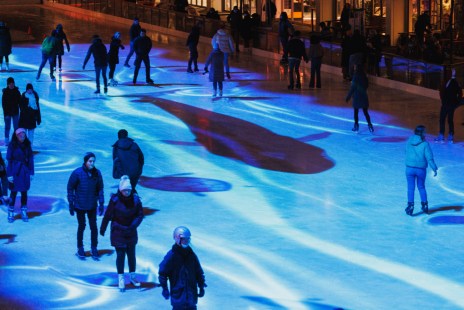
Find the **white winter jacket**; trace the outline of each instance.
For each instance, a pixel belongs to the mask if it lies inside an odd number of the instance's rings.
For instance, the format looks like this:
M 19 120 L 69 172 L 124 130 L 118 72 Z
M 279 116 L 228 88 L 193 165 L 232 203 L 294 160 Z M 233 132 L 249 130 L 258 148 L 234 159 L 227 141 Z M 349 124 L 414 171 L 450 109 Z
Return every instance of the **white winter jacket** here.
M 406 151 L 406 166 L 410 167 L 423 168 L 427 168 L 430 164 L 431 169 L 436 172 L 437 168 L 433 158 L 433 154 L 430 146 L 428 142 L 422 139 L 421 136 L 415 135 L 410 137 L 407 144 Z
M 232 54 L 234 51 L 234 42 L 231 36 L 223 29 L 219 29 L 212 39 L 212 44 L 213 48 L 216 44 L 218 46 L 220 50 L 224 53 Z

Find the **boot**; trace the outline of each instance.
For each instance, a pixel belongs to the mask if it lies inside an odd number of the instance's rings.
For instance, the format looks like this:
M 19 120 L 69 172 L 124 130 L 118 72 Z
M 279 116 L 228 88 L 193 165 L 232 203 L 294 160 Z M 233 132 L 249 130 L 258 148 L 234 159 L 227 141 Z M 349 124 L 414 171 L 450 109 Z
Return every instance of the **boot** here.
M 118 274 L 118 285 L 120 292 L 125 292 L 125 285 L 124 274 Z
M 426 214 L 430 214 L 427 212 L 429 212 L 428 207 L 428 202 L 421 202 L 422 207 L 422 211 Z
M 414 208 L 414 202 L 408 202 L 408 206 L 406 207 L 405 211 L 407 215 L 412 216 Z
M 454 143 L 454 139 L 453 134 L 449 133 L 448 138 L 448 143 L 453 144 Z
M 84 259 L 85 257 L 85 252 L 83 247 L 79 247 L 77 252 L 76 253 L 76 257 L 77 255 L 80 259 Z
M 91 247 L 91 255 L 93 259 L 98 259 L 99 257 L 98 251 L 96 247 Z
M 8 209 L 8 221 L 9 223 L 13 223 L 14 221 L 14 208 L 13 206 L 9 206 Z
M 437 142 L 441 142 L 444 141 L 444 135 L 441 133 L 437 136 L 437 138 L 433 139 Z
M 136 278 L 136 276 L 134 272 L 131 272 L 130 275 L 130 282 L 136 287 L 140 287 L 141 285 L 141 284 Z
M 27 207 L 28 206 L 21 206 L 21 217 L 23 221 L 24 222 L 28 222 Z
M 217 95 L 217 91 L 214 91 L 212 97 L 216 97 Z
M 222 97 L 223 95 L 223 91 L 221 90 L 219 90 L 219 96 Z
M 374 129 L 372 124 L 368 124 L 369 131 L 372 133 L 374 132 Z
M 352 127 L 352 131 L 357 132 L 359 131 L 359 124 L 355 123 L 353 129 Z

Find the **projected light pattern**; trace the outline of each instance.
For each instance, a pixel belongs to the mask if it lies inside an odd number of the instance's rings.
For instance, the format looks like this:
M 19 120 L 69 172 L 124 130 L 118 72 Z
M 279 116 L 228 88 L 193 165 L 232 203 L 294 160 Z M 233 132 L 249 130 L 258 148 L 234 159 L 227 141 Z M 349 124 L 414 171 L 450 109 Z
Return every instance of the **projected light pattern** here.
M 186 73 L 187 52 L 184 39 L 150 33 L 156 40 L 151 54 L 153 87 L 140 83 L 132 87 L 133 70 L 121 66 L 129 49 L 121 51 L 115 77 L 121 84 L 109 88 L 108 94 L 94 95 L 95 85 L 92 59 L 85 71 L 80 70 L 91 37 L 96 28 L 106 44 L 114 31 L 120 31 L 126 43 L 126 25 L 103 25 L 88 16 L 82 30 L 82 20 L 72 21 L 72 15 L 34 6 L 17 8 L 10 11 L 38 26 L 34 33 L 48 33 L 51 23 L 40 20 L 44 9 L 53 21 L 62 22 L 71 42 L 71 52 L 63 56 L 63 70 L 54 83 L 48 78 L 48 66 L 38 82 L 35 78 L 41 55 L 37 44 L 16 45 L 9 65 L 14 71 L 0 73 L 2 81 L 12 74 L 21 92 L 31 80 L 40 97 L 43 122 L 36 130 L 34 143 L 36 175 L 29 193 L 29 223 L 24 223 L 17 214 L 13 224 L 6 223 L 7 206 L 1 206 L 0 219 L 0 309 L 169 309 L 169 302 L 162 298 L 157 277 L 158 265 L 173 243 L 171 230 L 178 225 L 186 225 L 192 230 L 192 246 L 198 255 L 205 271 L 207 285 L 205 297 L 199 300 L 199 309 L 244 309 L 251 310 L 292 309 L 464 309 L 464 282 L 457 271 L 462 269 L 462 181 L 462 130 L 456 130 L 456 145 L 431 143 L 439 169 L 439 176 L 426 179 L 431 215 L 424 215 L 417 206 L 412 218 L 404 214 L 406 195 L 404 171 L 404 147 L 413 127 L 419 123 L 427 125 L 430 140 L 438 129 L 438 101 L 372 85 L 369 89 L 375 132 L 352 133 L 352 106 L 343 102 L 350 84 L 341 82 L 341 77 L 323 73 L 323 89 L 307 90 L 309 65 L 302 68 L 304 86 L 301 91 L 287 91 L 287 71 L 274 61 L 255 60 L 244 53 L 231 60 L 232 79 L 224 81 L 224 98 L 211 98 L 212 86 L 206 75 Z M 85 260 L 75 258 L 77 221 L 68 212 L 66 185 L 71 171 L 82 165 L 84 152 L 93 151 L 104 178 L 106 203 L 119 184 L 112 177 L 112 145 L 117 139 L 117 131 L 124 127 L 145 152 L 145 166 L 137 189 L 144 207 L 144 219 L 139 228 L 139 242 L 137 246 L 137 276 L 142 283 L 141 289 L 134 288 L 129 281 L 126 261 L 126 293 L 118 291 L 114 249 L 110 243 L 110 231 L 99 238 L 100 261 L 90 258 L 90 233 L 87 227 L 84 237 Z M 456 111 L 455 124 L 463 123 L 462 107 Z M 200 62 L 205 59 L 210 47 L 205 45 L 200 50 Z M 2 154 L 7 151 L 0 140 Z M 361 127 L 366 127 L 361 114 Z

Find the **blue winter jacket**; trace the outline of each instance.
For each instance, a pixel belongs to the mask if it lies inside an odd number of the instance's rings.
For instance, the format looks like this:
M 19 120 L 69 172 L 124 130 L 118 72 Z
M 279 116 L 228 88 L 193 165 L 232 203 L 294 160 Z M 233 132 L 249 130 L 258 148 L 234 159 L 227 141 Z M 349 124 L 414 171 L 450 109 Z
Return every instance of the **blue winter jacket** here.
M 424 140 L 418 135 L 414 135 L 409 138 L 406 149 L 406 166 L 410 167 L 421 168 L 427 168 L 429 164 L 431 168 L 434 171 L 438 170 L 434 160 L 432 151 L 428 142 Z
M 15 135 L 9 145 L 7 150 L 7 154 L 6 158 L 8 162 L 7 173 L 8 177 L 13 177 L 13 186 L 11 190 L 20 192 L 24 191 L 28 191 L 30 187 L 30 179 L 31 175 L 34 175 L 34 159 L 33 154 L 29 140 L 26 139 L 22 144 L 17 139 Z
M 103 188 L 104 188 L 102 176 L 99 170 L 95 168 L 89 171 L 83 164 L 83 166 L 74 170 L 69 178 L 67 186 L 67 191 L 68 201 L 70 205 L 74 205 L 74 208 L 82 210 L 91 210 L 96 209 L 98 200 L 100 206 L 104 204 L 104 195 Z

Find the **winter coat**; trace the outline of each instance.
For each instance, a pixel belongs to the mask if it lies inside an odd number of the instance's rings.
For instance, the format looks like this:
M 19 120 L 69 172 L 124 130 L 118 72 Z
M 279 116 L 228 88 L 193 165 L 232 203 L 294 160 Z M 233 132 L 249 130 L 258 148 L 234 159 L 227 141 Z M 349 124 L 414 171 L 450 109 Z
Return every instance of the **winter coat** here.
M 294 31 L 294 27 L 293 26 L 288 19 L 281 19 L 279 22 L 278 32 L 278 36 L 281 38 L 287 38 L 291 35 L 292 35 Z
M 89 171 L 84 164 L 82 166 L 74 170 L 70 176 L 67 186 L 67 196 L 69 204 L 74 206 L 74 208 L 82 210 L 92 210 L 96 209 L 98 200 L 99 205 L 104 205 L 104 195 L 103 191 L 104 187 L 102 176 L 100 171 L 96 168 Z
M 184 248 L 176 244 L 174 244 L 169 252 L 165 256 L 159 267 L 159 280 L 161 287 L 167 287 L 167 281 L 168 279 L 170 284 L 171 304 L 174 307 L 192 307 L 197 304 L 198 296 L 198 291 L 197 287 L 204 287 L 205 283 L 204 273 L 198 258 L 190 247 Z
M 422 137 L 418 135 L 414 135 L 409 138 L 407 143 L 406 152 L 406 166 L 410 167 L 421 168 L 427 168 L 430 164 L 431 169 L 436 172 L 437 167 L 434 161 L 432 151 L 428 142 L 422 139 Z
M 19 192 L 28 191 L 30 188 L 30 179 L 31 175 L 34 175 L 34 160 L 33 153 L 31 147 L 30 141 L 26 138 L 24 142 L 20 143 L 16 136 L 14 134 L 12 140 L 8 146 L 6 159 L 8 160 L 7 175 L 9 177 L 13 177 L 13 184 L 11 188 L 10 186 L 11 191 L 15 191 Z
M 36 101 L 36 107 L 29 105 L 29 99 L 26 95 L 26 91 L 22 94 L 20 108 L 19 127 L 27 129 L 35 129 L 37 125 L 41 125 L 41 115 L 39 101 L 39 97 L 36 91 L 32 91 Z
M 87 63 L 91 55 L 93 55 L 95 68 L 96 67 L 102 67 L 107 66 L 107 50 L 105 46 L 100 38 L 95 38 L 97 39 L 94 39 L 91 45 L 88 50 L 87 54 L 84 61 L 84 68 Z
M 209 70 L 209 81 L 212 82 L 217 82 L 224 81 L 224 54 L 221 50 L 217 49 L 214 49 L 209 55 L 207 59 L 205 64 L 205 68 L 207 68 L 211 63 L 211 66 Z
M 309 50 L 309 58 L 311 59 L 315 59 L 319 58 L 321 59 L 324 55 L 324 50 L 321 44 L 319 43 L 313 43 L 315 44 L 311 44 Z
M 65 42 L 68 52 L 70 51 L 70 46 L 66 35 L 62 28 L 57 28 L 56 36 L 55 36 L 57 43 L 57 55 L 64 55 L 64 46 L 63 41 Z
M 139 57 L 143 57 L 148 56 L 152 48 L 152 42 L 150 38 L 146 36 L 139 36 L 134 42 L 134 50 L 137 56 Z
M 352 106 L 356 109 L 363 109 L 369 107 L 369 101 L 367 92 L 368 84 L 368 79 L 365 73 L 361 71 L 361 72 L 357 71 L 354 75 L 349 92 L 348 93 L 346 99 L 347 103 L 353 96 Z
M 240 10 L 232 10 L 229 15 L 228 14 L 227 20 L 230 24 L 231 28 L 239 30 L 241 26 L 242 18 L 242 12 L 241 14 Z
M 55 55 L 57 55 L 59 47 L 59 43 L 56 37 L 49 35 L 51 36 L 47 36 L 43 41 L 41 47 L 42 54 L 49 55 L 47 56 L 55 57 Z
M 112 246 L 117 248 L 136 245 L 138 241 L 137 227 L 139 226 L 143 219 L 143 211 L 142 204 L 139 198 L 136 194 L 132 194 L 128 197 L 124 197 L 119 191 L 117 194 L 113 194 L 111 197 L 103 218 L 100 229 L 100 232 L 103 236 L 108 226 L 109 221 L 111 221 L 111 233 L 110 238 Z
M 292 38 L 292 39 L 288 41 L 287 47 L 288 53 L 288 57 L 293 58 L 300 59 L 303 57 L 304 61 L 308 61 L 308 56 L 307 56 L 304 43 L 298 38 Z
M 123 49 L 126 48 L 122 45 L 121 40 L 113 37 L 111 42 L 110 44 L 110 48 L 108 54 L 108 63 L 113 64 L 118 64 L 119 62 L 119 49 Z
M 19 108 L 21 101 L 21 94 L 19 91 L 18 87 L 15 86 L 12 90 L 8 87 L 7 87 L 3 89 L 2 101 L 2 105 L 3 111 L 4 116 L 15 116 L 19 114 Z
M 191 31 L 187 39 L 186 45 L 189 47 L 189 50 L 196 50 L 199 41 L 200 35 L 200 29 L 198 26 L 194 26 Z
M 460 101 L 462 97 L 462 90 L 459 84 L 456 80 L 455 78 L 451 78 L 440 90 L 440 95 L 441 101 L 443 106 L 447 108 L 456 108 L 460 102 Z
M 134 140 L 130 138 L 122 138 L 113 143 L 113 178 L 118 179 L 124 175 L 128 175 L 131 181 L 134 185 L 142 173 L 143 169 L 144 161 L 144 156 L 140 148 Z
M 0 27 L 0 57 L 2 57 L 10 55 L 12 51 L 12 41 L 9 29 L 5 26 L 1 26 L 3 27 Z
M 234 50 L 235 50 L 234 46 L 234 42 L 232 38 L 227 32 L 225 29 L 219 29 L 213 37 L 212 40 L 212 46 L 213 46 L 217 45 L 222 52 L 224 53 L 233 54 Z
M 130 36 L 130 40 L 133 41 L 140 36 L 141 28 L 140 24 L 132 24 L 129 32 Z

